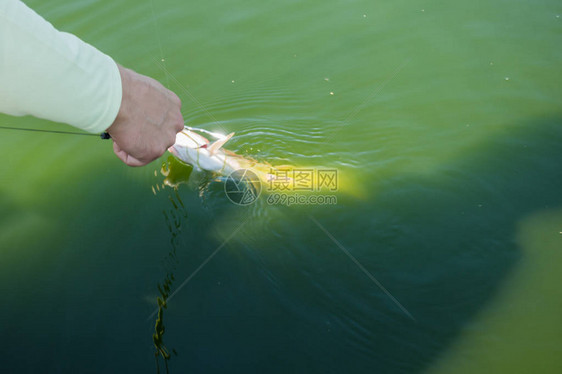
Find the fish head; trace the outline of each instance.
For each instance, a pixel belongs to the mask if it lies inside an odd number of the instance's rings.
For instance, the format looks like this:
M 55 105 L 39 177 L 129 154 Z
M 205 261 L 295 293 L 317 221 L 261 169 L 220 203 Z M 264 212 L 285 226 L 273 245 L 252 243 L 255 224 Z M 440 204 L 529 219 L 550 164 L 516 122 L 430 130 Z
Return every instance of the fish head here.
M 188 163 L 191 163 L 190 151 L 192 151 L 202 147 L 206 147 L 209 143 L 207 139 L 201 135 L 187 129 L 185 129 L 180 132 L 176 134 L 176 142 L 172 146 L 168 148 L 168 151 L 181 160 Z

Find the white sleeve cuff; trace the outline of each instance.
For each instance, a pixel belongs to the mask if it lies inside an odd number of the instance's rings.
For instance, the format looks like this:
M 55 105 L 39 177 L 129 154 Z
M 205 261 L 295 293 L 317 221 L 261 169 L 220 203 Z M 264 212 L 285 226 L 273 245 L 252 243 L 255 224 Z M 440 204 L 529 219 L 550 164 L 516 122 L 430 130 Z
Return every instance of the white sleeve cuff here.
M 0 111 L 11 115 L 31 115 L 53 121 L 66 123 L 89 132 L 102 132 L 112 124 L 120 108 L 122 96 L 121 77 L 116 63 L 108 56 L 73 35 L 59 31 L 20 1 L 12 0 L 0 0 Z

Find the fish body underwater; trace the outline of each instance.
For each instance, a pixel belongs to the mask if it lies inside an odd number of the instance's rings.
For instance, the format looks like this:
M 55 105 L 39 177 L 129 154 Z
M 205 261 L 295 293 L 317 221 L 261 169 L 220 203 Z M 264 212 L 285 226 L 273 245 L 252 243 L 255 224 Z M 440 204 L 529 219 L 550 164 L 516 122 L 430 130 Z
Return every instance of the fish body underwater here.
M 249 170 L 254 173 L 261 183 L 266 186 L 271 186 L 279 183 L 290 185 L 298 181 L 292 177 L 300 170 L 328 169 L 335 170 L 331 168 L 315 168 L 308 166 L 281 165 L 273 166 L 266 162 L 259 162 L 247 156 L 241 156 L 222 147 L 233 137 L 234 133 L 224 135 L 215 133 L 202 129 L 187 126 L 177 134 L 175 144 L 168 149 L 175 157 L 184 163 L 192 165 L 194 169 L 207 171 L 215 173 L 222 177 L 234 176 L 238 170 L 243 170 L 242 176 L 246 176 L 245 171 Z M 345 173 L 339 169 L 337 177 L 337 191 L 359 198 L 364 198 L 367 193 L 363 189 L 361 183 L 348 172 Z M 320 180 L 312 178 L 310 182 L 309 191 L 322 191 Z M 292 193 L 296 191 L 289 189 L 282 190 L 286 193 Z M 210 141 L 203 134 L 211 136 L 214 140 Z

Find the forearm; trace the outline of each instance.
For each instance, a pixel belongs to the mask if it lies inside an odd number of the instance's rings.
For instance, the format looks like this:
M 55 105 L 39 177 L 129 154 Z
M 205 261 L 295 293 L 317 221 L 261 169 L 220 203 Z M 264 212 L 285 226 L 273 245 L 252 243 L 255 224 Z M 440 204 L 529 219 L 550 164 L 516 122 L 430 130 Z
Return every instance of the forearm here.
M 121 78 L 116 63 L 108 56 L 73 35 L 59 31 L 29 8 L 19 1 L 11 0 L 0 0 L 0 112 L 16 115 L 30 115 L 58 122 L 66 123 L 90 132 L 102 132 L 114 122 L 120 108 L 122 96 Z

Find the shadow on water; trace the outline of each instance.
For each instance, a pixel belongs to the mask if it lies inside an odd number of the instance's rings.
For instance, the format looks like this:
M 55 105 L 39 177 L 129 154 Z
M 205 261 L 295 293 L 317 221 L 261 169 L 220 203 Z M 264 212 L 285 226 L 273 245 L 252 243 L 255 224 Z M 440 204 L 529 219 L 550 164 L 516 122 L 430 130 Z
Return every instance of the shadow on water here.
M 343 230 L 332 221 L 325 226 L 376 274 L 379 278 L 415 317 L 417 322 L 410 321 L 382 294 L 362 300 L 342 297 L 337 318 L 327 313 L 324 318 L 342 326 L 341 336 L 352 343 L 339 352 L 343 345 L 336 343 L 324 352 L 324 356 L 335 357 L 348 354 L 350 372 L 363 373 L 377 367 L 377 372 L 406 373 L 423 371 L 457 338 L 459 330 L 468 324 L 480 309 L 494 298 L 503 281 L 520 259 L 521 252 L 516 242 L 517 224 L 540 209 L 562 207 L 562 117 L 553 117 L 508 126 L 502 134 L 480 145 L 459 152 L 459 157 L 427 173 L 416 175 L 397 175 L 392 180 L 376 181 L 371 187 L 379 193 L 371 203 L 338 212 L 340 222 L 353 222 Z M 309 246 L 334 246 L 327 237 L 313 243 L 308 239 Z M 329 359 L 334 366 L 329 372 L 339 372 L 345 368 L 335 359 Z M 366 289 L 373 284 L 352 290 L 365 295 L 373 294 Z M 329 222 L 330 218 L 318 211 L 315 215 L 323 222 Z
M 301 207 L 285 209 L 283 219 L 272 223 L 275 240 L 250 238 L 245 240 L 246 252 L 265 275 L 251 282 L 268 282 L 271 290 L 261 290 L 264 301 L 252 300 L 255 309 L 267 309 L 266 315 L 246 324 L 245 329 L 255 331 L 245 336 L 245 349 L 269 359 L 230 358 L 232 364 L 249 370 L 275 372 L 339 373 L 343 372 L 364 373 L 417 373 L 425 370 L 459 337 L 459 333 L 496 295 L 503 282 L 522 257 L 516 239 L 517 225 L 528 216 L 543 209 L 562 207 L 562 163 L 562 116 L 508 125 L 503 133 L 481 144 L 460 150 L 456 159 L 447 161 L 429 172 L 396 176 L 385 180 L 373 180 L 369 187 L 377 193 L 367 202 L 343 201 L 339 206 L 306 208 L 344 246 L 403 304 L 417 321 L 412 321 L 379 289 L 354 266 L 328 237 L 306 218 Z M 217 336 L 206 337 L 203 333 L 212 327 L 209 321 L 196 332 L 197 346 L 190 345 L 191 349 L 212 345 Z M 222 341 L 218 351 L 241 344 L 236 338 L 221 336 Z M 263 344 L 265 338 L 276 353 L 272 354 Z M 254 332 L 262 326 L 268 326 L 268 333 Z M 201 366 L 188 365 L 191 370 L 203 370 Z M 239 348 L 229 355 L 244 354 Z M 209 368 L 208 372 L 220 372 L 220 368 Z M 273 306 L 265 305 L 267 298 L 268 294 Z M 241 327 L 229 327 L 242 334 Z M 217 307 L 226 307 L 217 299 Z
M 427 257 L 424 261 L 420 255 L 415 255 L 417 266 L 407 265 L 400 268 L 425 280 L 408 298 L 419 309 L 416 314 L 433 327 L 432 336 L 441 340 L 427 362 L 420 361 L 419 366 L 424 368 L 443 353 L 443 349 L 459 337 L 459 331 L 471 323 L 475 315 L 501 292 L 501 287 L 517 265 L 525 266 L 517 239 L 520 223 L 539 211 L 561 208 L 562 204 L 562 117 L 558 116 L 524 122 L 506 127 L 502 134 L 477 147 L 467 149 L 461 157 L 436 171 L 441 175 L 435 182 L 429 177 L 414 178 L 407 181 L 414 188 L 430 191 L 438 184 L 443 193 L 432 198 L 424 192 L 403 197 L 402 204 L 416 204 L 420 214 L 409 219 L 414 225 L 409 239 L 416 243 L 415 250 Z M 402 194 L 391 193 L 397 201 Z M 447 248 L 446 253 L 440 252 L 437 248 Z M 413 268 L 422 265 L 423 271 Z M 535 343 L 528 342 L 529 348 Z
M 269 372 L 305 371 L 309 373 L 369 373 L 375 370 L 381 373 L 416 373 L 424 371 L 459 337 L 459 333 L 493 297 L 522 255 L 516 243 L 516 229 L 519 222 L 540 209 L 561 207 L 562 166 L 562 118 L 554 117 L 510 126 L 500 135 L 482 144 L 459 151 L 458 157 L 428 172 L 412 175 L 396 175 L 390 179 L 373 181 L 369 187 L 375 192 L 368 202 L 343 201 L 339 206 L 306 208 L 380 280 L 414 317 L 413 322 L 382 292 L 355 268 L 326 235 L 313 233 L 319 228 L 302 216 L 302 207 L 286 208 L 281 218 L 271 223 L 271 232 L 262 232 L 269 238 L 275 232 L 275 239 L 244 238 L 244 251 L 263 276 L 252 282 L 267 284 L 271 289 L 261 291 L 262 300 L 252 300 L 255 309 L 265 310 L 264 315 L 249 322 L 243 319 L 231 321 L 230 331 L 244 331 L 244 338 L 220 334 L 221 343 L 217 345 L 216 322 L 205 319 L 191 331 L 192 342 L 185 342 L 182 349 L 193 350 L 189 355 L 196 356 L 201 347 L 213 347 L 239 369 Z M 199 361 L 178 363 L 184 371 L 222 372 L 223 368 Z M 223 300 L 215 299 L 216 309 L 226 308 Z M 250 351 L 261 358 L 248 358 L 244 351 Z M 268 246 L 268 254 L 263 254 L 263 245 Z M 289 276 L 285 266 L 293 267 Z
M 496 294 L 499 287 L 521 257 L 515 238 L 517 223 L 539 210 L 562 207 L 562 116 L 514 124 L 504 134 L 472 148 L 459 151 L 458 157 L 423 175 L 397 175 L 387 180 L 373 180 L 369 187 L 378 192 L 367 201 L 343 201 L 339 206 L 306 208 L 411 312 L 417 322 L 412 322 L 335 247 L 333 242 L 303 215 L 300 207 L 285 209 L 281 220 L 269 221 L 274 238 L 265 233 L 260 243 L 248 239 L 227 259 L 216 257 L 212 265 L 236 269 L 246 265 L 248 272 L 234 271 L 220 275 L 229 281 L 214 289 L 193 285 L 190 298 L 197 300 L 189 317 L 174 315 L 174 322 L 182 318 L 189 327 L 173 326 L 182 347 L 176 363 L 178 372 L 220 373 L 234 371 L 281 373 L 292 372 L 323 373 L 417 373 L 427 369 L 458 337 L 459 332 Z M 204 251 L 196 254 L 181 246 L 195 267 L 218 245 L 200 233 L 211 228 L 220 212 L 200 212 L 202 216 L 187 225 L 187 197 L 167 188 L 160 200 L 147 202 L 147 187 L 125 181 L 129 190 L 114 191 L 118 178 L 90 170 L 65 184 L 67 188 L 47 208 L 36 208 L 48 218 L 54 216 L 53 229 L 40 237 L 46 250 L 39 266 L 3 275 L 2 292 L 9 307 L 2 314 L 3 353 L 11 359 L 1 362 L 8 372 L 77 372 L 87 364 L 96 371 L 144 370 L 152 362 L 148 353 L 137 354 L 150 335 L 139 327 L 145 320 L 144 310 L 128 322 L 131 312 L 142 308 L 137 299 L 144 290 L 160 288 L 158 314 L 154 327 L 152 352 L 167 365 L 170 352 L 164 343 L 164 316 L 170 291 L 174 290 L 177 272 L 188 265 L 178 252 L 182 238 L 192 229 Z M 163 259 L 165 276 L 155 286 L 153 263 Z M 24 211 L 3 197 L 0 206 L 14 216 Z M 123 220 L 122 207 L 137 204 L 138 212 Z M 107 318 L 123 321 L 114 325 L 108 345 Z M 50 325 L 53 316 L 61 316 L 65 326 Z M 25 298 L 30 303 L 16 307 L 16 303 Z M 154 229 L 165 220 L 167 229 Z M 35 352 L 36 359 L 29 361 L 29 351 Z M 186 304 L 178 297 L 177 309 Z M 163 217 L 149 218 L 163 210 Z M 88 191 L 89 199 L 83 199 L 83 191 Z

